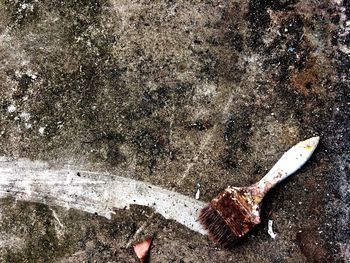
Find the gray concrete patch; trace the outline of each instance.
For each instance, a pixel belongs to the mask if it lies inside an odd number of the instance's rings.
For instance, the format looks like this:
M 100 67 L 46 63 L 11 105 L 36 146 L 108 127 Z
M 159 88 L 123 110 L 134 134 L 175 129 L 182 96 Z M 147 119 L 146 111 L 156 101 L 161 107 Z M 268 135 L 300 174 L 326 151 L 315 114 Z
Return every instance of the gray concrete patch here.
M 116 210 L 111 219 L 77 210 L 20 201 L 10 198 L 0 199 L 0 262 L 138 262 L 129 245 L 151 235 L 155 236 L 152 251 L 152 262 L 346 262 L 349 258 L 349 127 L 349 56 L 348 1 L 162 1 L 87 0 L 75 1 L 0 0 L 0 156 L 46 161 L 52 169 L 82 166 L 91 171 L 117 174 L 124 170 L 126 178 L 138 180 L 194 198 L 200 183 L 200 201 L 207 202 L 228 185 L 243 186 L 256 182 L 267 172 L 284 151 L 299 141 L 317 135 L 323 138 L 314 156 L 300 172 L 275 189 L 266 197 L 262 224 L 237 246 L 228 251 L 216 248 L 207 238 L 171 220 L 167 220 L 147 207 L 132 206 L 130 210 Z M 273 230 L 277 235 L 274 240 L 267 234 L 268 220 L 273 220 Z

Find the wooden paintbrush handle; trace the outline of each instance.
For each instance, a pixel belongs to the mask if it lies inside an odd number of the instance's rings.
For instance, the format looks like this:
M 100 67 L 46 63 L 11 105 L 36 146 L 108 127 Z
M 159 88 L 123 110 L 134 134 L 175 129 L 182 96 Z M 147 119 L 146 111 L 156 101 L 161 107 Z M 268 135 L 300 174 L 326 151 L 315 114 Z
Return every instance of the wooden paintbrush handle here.
M 292 174 L 296 171 L 309 159 L 316 148 L 318 144 L 320 137 L 314 137 L 298 143 L 282 155 L 282 156 L 278 161 L 272 168 L 254 187 L 258 188 L 260 194 L 263 196 L 273 187 L 280 182 Z

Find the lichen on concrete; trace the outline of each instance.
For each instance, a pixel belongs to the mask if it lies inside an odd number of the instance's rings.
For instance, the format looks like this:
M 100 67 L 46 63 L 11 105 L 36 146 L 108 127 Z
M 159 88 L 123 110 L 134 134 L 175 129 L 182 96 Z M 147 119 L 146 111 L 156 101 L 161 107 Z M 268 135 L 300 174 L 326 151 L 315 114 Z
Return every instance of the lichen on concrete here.
M 0 156 L 21 157 L 51 162 L 52 166 L 79 165 L 95 171 L 108 171 L 112 174 L 123 168 L 132 179 L 141 180 L 194 197 L 197 185 L 201 186 L 201 200 L 208 201 L 227 185 L 244 186 L 258 181 L 286 149 L 299 141 L 315 135 L 321 136 L 321 144 L 313 159 L 296 175 L 272 191 L 265 200 L 263 223 L 238 246 L 230 250 L 217 249 L 208 239 L 141 207 L 135 207 L 130 211 L 117 210 L 111 221 L 97 215 L 33 203 L 24 203 L 9 199 L 1 200 L 0 215 L 0 259 L 4 262 L 137 262 L 129 244 L 150 235 L 155 235 L 152 251 L 152 262 L 344 262 L 349 259 L 348 228 L 349 190 L 348 179 L 349 133 L 346 125 L 349 121 L 348 96 L 349 72 L 348 29 L 349 1 L 314 0 L 306 1 L 230 1 L 212 0 L 204 1 L 84 0 L 64 1 L 18 0 L 0 0 Z M 267 219 L 273 220 L 277 238 L 272 240 L 267 233 Z

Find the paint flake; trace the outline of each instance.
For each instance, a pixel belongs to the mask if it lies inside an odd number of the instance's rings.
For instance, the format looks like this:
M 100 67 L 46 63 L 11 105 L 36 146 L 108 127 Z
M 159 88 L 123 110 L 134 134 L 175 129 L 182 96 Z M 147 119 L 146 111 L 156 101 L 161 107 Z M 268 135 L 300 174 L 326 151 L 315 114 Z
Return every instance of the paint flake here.
M 272 239 L 275 239 L 277 235 L 273 232 L 273 227 L 272 229 L 273 224 L 273 220 L 269 220 L 268 223 L 268 233 Z

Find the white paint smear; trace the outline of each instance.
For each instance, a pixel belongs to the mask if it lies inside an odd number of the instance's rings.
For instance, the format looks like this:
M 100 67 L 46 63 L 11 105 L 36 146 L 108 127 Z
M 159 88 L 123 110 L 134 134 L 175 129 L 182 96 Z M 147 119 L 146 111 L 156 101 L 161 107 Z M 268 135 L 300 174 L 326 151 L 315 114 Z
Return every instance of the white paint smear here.
M 133 204 L 151 207 L 158 213 L 168 219 L 172 219 L 194 231 L 204 234 L 207 233 L 197 220 L 200 209 L 206 205 L 205 203 L 175 192 L 153 185 L 123 177 L 107 173 L 86 171 L 72 168 L 66 169 L 51 169 L 47 163 L 39 161 L 32 161 L 25 159 L 19 159 L 15 160 L 5 157 L 0 157 L 0 198 L 11 197 L 19 200 L 44 203 L 44 204 L 76 209 L 92 213 L 97 213 L 108 218 L 114 213 L 113 209 L 124 209 Z M 123 213 L 123 210 L 117 212 Z

